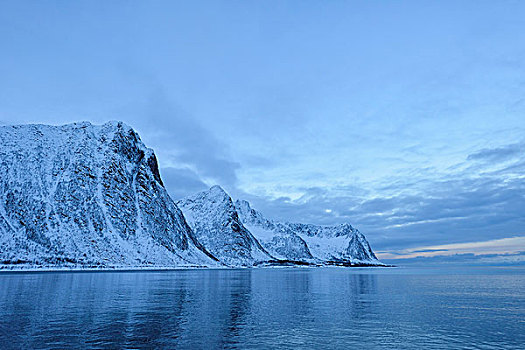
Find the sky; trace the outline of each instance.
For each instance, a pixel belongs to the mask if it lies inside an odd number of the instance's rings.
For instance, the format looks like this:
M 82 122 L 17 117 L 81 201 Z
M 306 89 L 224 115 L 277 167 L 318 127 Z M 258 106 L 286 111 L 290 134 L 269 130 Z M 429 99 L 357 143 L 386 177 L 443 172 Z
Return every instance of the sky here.
M 5 1 L 0 2 L 0 124 L 46 123 L 59 124 L 85 120 L 98 124 L 119 119 L 136 129 L 145 143 L 156 151 L 164 183 L 175 200 L 218 183 L 235 198 L 247 199 L 269 218 L 319 224 L 351 223 L 366 235 L 380 258 L 390 261 L 458 261 L 525 262 L 525 1 L 116 1 Z

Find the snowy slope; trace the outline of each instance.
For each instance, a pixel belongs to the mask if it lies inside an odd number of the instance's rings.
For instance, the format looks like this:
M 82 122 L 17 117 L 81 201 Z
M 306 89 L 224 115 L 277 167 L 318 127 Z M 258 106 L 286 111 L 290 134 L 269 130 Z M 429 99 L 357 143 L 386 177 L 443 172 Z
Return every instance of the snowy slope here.
M 0 263 L 55 266 L 68 265 L 95 266 L 166 266 L 217 265 L 216 260 L 198 243 L 180 211 L 164 189 L 153 150 L 145 147 L 136 132 L 121 122 L 112 122 L 97 126 L 85 122 L 59 126 L 35 125 L 0 126 Z
M 220 186 L 214 186 L 208 190 L 195 194 L 177 202 L 183 213 L 188 223 L 194 231 L 198 241 L 202 243 L 205 248 L 222 262 L 230 266 L 249 266 L 274 259 L 242 224 L 232 201 L 228 194 Z
M 237 200 L 236 206 L 241 220 L 267 250 L 281 258 L 292 260 L 310 261 L 312 257 L 318 261 L 331 264 L 356 264 L 383 265 L 377 259 L 365 237 L 359 231 L 348 224 L 344 224 L 333 226 L 323 226 L 295 223 L 285 223 L 267 219 L 259 212 L 251 208 L 249 202 Z
M 279 259 L 295 261 L 314 262 L 316 261 L 306 243 L 302 238 L 287 227 L 278 225 L 272 221 L 265 218 L 258 212 L 252 209 L 247 201 L 236 200 L 235 204 L 238 214 L 242 222 L 245 226 L 263 246 L 270 254 Z

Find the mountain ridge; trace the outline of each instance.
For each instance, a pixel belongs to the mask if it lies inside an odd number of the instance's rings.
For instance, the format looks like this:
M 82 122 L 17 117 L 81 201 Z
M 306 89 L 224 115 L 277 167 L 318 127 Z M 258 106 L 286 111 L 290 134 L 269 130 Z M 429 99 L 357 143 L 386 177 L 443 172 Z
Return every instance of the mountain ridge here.
M 300 238 L 306 245 L 310 254 L 315 261 L 328 264 L 355 265 L 383 265 L 376 257 L 364 235 L 348 223 L 336 225 L 320 225 L 284 222 L 268 219 L 259 212 L 252 208 L 248 201 L 237 199 L 236 204 L 241 220 L 255 235 L 263 241 L 263 245 L 269 250 L 278 249 L 275 245 L 284 239 Z M 290 253 L 283 252 L 284 256 Z
M 144 145 L 139 136 L 130 126 L 118 121 L 111 121 L 102 125 L 80 122 L 57 126 L 38 124 L 0 126 L 0 268 L 19 266 L 23 267 L 162 268 L 185 267 L 243 267 L 292 264 L 305 265 L 384 266 L 377 259 L 364 236 L 349 224 L 326 226 L 283 222 L 267 219 L 245 201 L 234 201 L 219 185 L 174 202 L 163 185 L 155 152 Z

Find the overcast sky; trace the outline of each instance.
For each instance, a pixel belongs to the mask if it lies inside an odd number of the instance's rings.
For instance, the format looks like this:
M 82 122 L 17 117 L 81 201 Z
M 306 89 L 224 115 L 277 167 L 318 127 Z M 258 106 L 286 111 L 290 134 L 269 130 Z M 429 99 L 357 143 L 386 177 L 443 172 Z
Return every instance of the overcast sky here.
M 120 119 L 136 129 L 146 144 L 157 152 L 165 185 L 175 199 L 220 183 L 233 197 L 247 199 L 270 218 L 325 224 L 349 222 L 361 230 L 383 258 L 447 255 L 485 254 L 523 260 L 525 228 L 525 1 L 163 1 L 5 1 L 0 1 L 0 123 L 64 123 L 83 120 L 99 123 Z

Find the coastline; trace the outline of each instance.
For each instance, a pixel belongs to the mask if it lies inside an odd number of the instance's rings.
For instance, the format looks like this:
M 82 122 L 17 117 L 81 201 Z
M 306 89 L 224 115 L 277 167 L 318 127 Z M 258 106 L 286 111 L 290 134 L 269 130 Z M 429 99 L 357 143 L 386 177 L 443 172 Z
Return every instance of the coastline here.
M 384 265 L 359 264 L 349 265 L 338 265 L 328 264 L 324 265 L 284 264 L 279 264 L 275 265 L 241 266 L 230 267 L 228 266 L 142 266 L 106 266 L 102 267 L 66 266 L 27 266 L 23 267 L 14 265 L 0 266 L 0 274 L 15 273 L 30 273 L 63 272 L 157 272 L 201 270 L 221 270 L 254 269 L 296 268 L 359 268 L 389 268 L 398 266 L 382 264 Z

